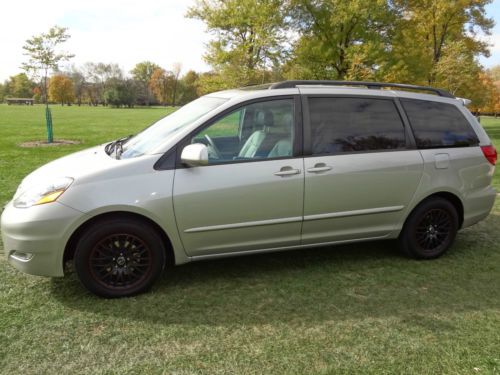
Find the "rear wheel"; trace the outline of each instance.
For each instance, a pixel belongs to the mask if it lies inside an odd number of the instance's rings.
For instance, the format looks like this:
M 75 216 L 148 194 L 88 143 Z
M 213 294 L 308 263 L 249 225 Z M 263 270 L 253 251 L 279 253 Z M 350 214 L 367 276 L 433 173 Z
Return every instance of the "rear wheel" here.
M 452 244 L 456 236 L 458 229 L 458 216 L 457 211 L 453 205 L 447 200 L 438 197 L 434 197 L 426 200 L 416 207 L 407 220 L 399 237 L 400 246 L 404 253 L 417 259 L 431 259 L 439 257 L 447 251 Z
M 153 228 L 142 222 L 128 219 L 108 219 L 97 223 L 90 227 L 82 236 L 76 248 L 74 260 L 75 264 L 75 269 L 80 280 L 87 289 L 100 296 L 111 298 L 129 296 L 137 294 L 148 290 L 160 275 L 165 263 L 165 248 L 160 237 Z

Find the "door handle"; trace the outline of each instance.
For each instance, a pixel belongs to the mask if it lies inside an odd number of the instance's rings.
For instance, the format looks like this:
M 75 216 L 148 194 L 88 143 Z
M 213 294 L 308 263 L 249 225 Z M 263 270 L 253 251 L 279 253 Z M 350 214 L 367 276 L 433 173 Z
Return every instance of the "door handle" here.
M 299 174 L 301 173 L 300 169 L 293 169 L 292 167 L 288 166 L 280 168 L 280 171 L 274 173 L 274 175 L 282 177 L 284 177 Z
M 332 169 L 332 167 L 330 166 L 328 166 L 324 163 L 316 163 L 314 167 L 307 169 L 307 172 L 314 173 L 319 173 L 328 171 Z

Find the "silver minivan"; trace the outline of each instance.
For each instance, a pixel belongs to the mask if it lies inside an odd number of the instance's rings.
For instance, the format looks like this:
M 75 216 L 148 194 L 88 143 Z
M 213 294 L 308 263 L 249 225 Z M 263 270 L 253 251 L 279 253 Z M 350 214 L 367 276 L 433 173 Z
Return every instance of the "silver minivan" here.
M 273 84 L 214 93 L 195 100 L 136 135 L 76 153 L 48 163 L 26 177 L 1 216 L 1 228 L 5 253 L 9 263 L 18 269 L 31 274 L 55 277 L 64 275 L 65 267 L 71 260 L 82 284 L 95 294 L 107 297 L 129 296 L 147 290 L 160 275 L 166 265 L 222 257 L 380 239 L 398 239 L 402 250 L 411 257 L 427 260 L 442 255 L 452 244 L 458 230 L 470 226 L 487 217 L 493 205 L 496 194 L 491 184 L 497 154 L 486 133 L 465 106 L 466 101 L 439 89 L 396 84 L 325 81 L 287 81 Z

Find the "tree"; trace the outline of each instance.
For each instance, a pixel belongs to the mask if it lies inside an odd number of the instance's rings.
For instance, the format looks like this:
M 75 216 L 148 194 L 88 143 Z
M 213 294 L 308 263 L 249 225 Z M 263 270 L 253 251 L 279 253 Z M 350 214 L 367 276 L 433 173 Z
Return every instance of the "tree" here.
M 262 81 L 256 74 L 259 69 L 265 70 L 271 67 L 279 68 L 286 54 L 286 44 L 288 39 L 285 31 L 287 26 L 284 2 L 277 0 L 197 0 L 194 6 L 189 8 L 187 16 L 205 22 L 207 29 L 216 37 L 208 44 L 208 50 L 204 58 L 214 69 L 216 73 L 223 75 L 225 79 L 218 82 L 220 88 L 225 88 L 258 83 Z
M 291 0 L 289 4 L 292 21 L 295 28 L 300 32 L 300 36 L 293 45 L 292 58 L 287 65 L 285 71 L 286 78 L 305 79 L 361 79 L 374 78 L 387 60 L 387 47 L 391 34 L 390 26 L 396 15 L 394 10 L 386 0 L 354 0 L 350 1 L 338 0 Z
M 409 81 L 416 83 L 433 85 L 438 79 L 439 63 L 446 55 L 446 51 L 453 49 L 450 45 L 460 43 L 466 47 L 468 54 L 473 57 L 489 54 L 487 43 L 478 36 L 482 34 L 490 35 L 493 21 L 486 17 L 485 7 L 492 0 L 395 0 L 394 2 L 401 15 L 395 24 L 395 34 L 391 44 L 391 55 L 395 62 L 387 73 L 387 77 L 397 81 Z
M 160 68 L 154 71 L 151 78 L 149 85 L 150 89 L 154 94 L 157 100 L 163 105 L 167 105 L 169 100 L 170 94 L 173 90 L 175 77 L 172 72 L 168 72 L 164 69 Z
M 1 84 L 0 82 L 0 103 L 3 102 L 6 96 L 6 84 Z
M 180 74 L 182 70 L 182 64 L 178 62 L 173 64 L 173 68 L 172 73 L 174 78 L 173 93 L 172 105 L 175 106 L 176 104 L 176 98 L 178 83 Z
M 487 71 L 489 77 L 491 78 L 493 82 L 498 88 L 500 91 L 500 65 L 497 65 L 487 70 L 489 71 Z
M 135 81 L 130 79 L 123 79 L 113 78 L 108 81 L 107 87 L 104 93 L 104 98 L 107 103 L 115 107 L 119 107 L 124 106 L 131 108 L 135 105 L 137 97 L 138 89 Z
M 197 98 L 199 95 L 198 91 L 199 87 L 199 74 L 192 70 L 190 70 L 182 77 L 179 83 L 180 87 L 179 104 L 183 105 Z
M 146 105 L 150 105 L 151 94 L 149 84 L 152 75 L 155 70 L 161 68 L 156 64 L 149 61 L 142 61 L 144 62 L 137 63 L 131 71 L 133 78 L 140 83 L 144 91 L 145 97 L 145 101 Z
M 105 105 L 107 102 L 104 97 L 104 93 L 108 87 L 108 83 L 118 80 L 123 80 L 123 72 L 118 64 L 94 63 L 88 62 L 83 65 L 82 72 L 87 83 L 85 86 L 89 100 L 92 105 L 96 105 L 101 104 Z
M 73 83 L 74 89 L 74 95 L 78 106 L 81 106 L 84 96 L 85 92 L 85 88 L 87 84 L 85 77 L 82 71 L 77 68 L 74 64 L 66 74 L 70 78 Z
M 49 96 L 50 100 L 60 103 L 64 105 L 65 103 L 69 105 L 75 100 L 74 89 L 74 85 L 71 79 L 64 75 L 59 74 L 51 77 L 49 81 Z
M 33 89 L 35 86 L 34 84 L 28 77 L 25 73 L 21 73 L 10 77 L 8 84 L 9 88 L 8 91 L 9 95 L 13 97 L 24 98 L 33 98 Z
M 477 106 L 476 110 L 481 113 L 492 114 L 496 117 L 500 112 L 500 70 L 498 66 L 490 69 L 485 72 L 480 74 L 480 82 L 482 85 L 481 96 L 483 99 L 482 105 Z
M 23 47 L 25 54 L 28 58 L 28 61 L 22 64 L 22 68 L 26 71 L 31 73 L 36 76 L 41 74 L 43 94 L 43 98 L 46 105 L 46 114 L 47 124 L 48 142 L 51 143 L 53 139 L 52 130 L 52 125 L 50 113 L 48 106 L 48 77 L 50 72 L 54 70 L 58 70 L 59 63 L 71 59 L 74 55 L 61 51 L 57 48 L 71 37 L 67 32 L 67 28 L 54 26 L 46 33 L 34 36 L 30 39 L 26 40 L 26 44 Z

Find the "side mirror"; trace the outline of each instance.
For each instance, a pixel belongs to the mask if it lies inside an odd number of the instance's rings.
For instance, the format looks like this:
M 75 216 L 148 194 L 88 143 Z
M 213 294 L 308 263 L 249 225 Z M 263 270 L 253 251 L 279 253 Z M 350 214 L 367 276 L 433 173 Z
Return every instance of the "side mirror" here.
M 182 163 L 192 167 L 199 166 L 208 165 L 208 149 L 206 145 L 200 143 L 191 144 L 186 146 L 182 151 L 181 156 L 181 161 Z

